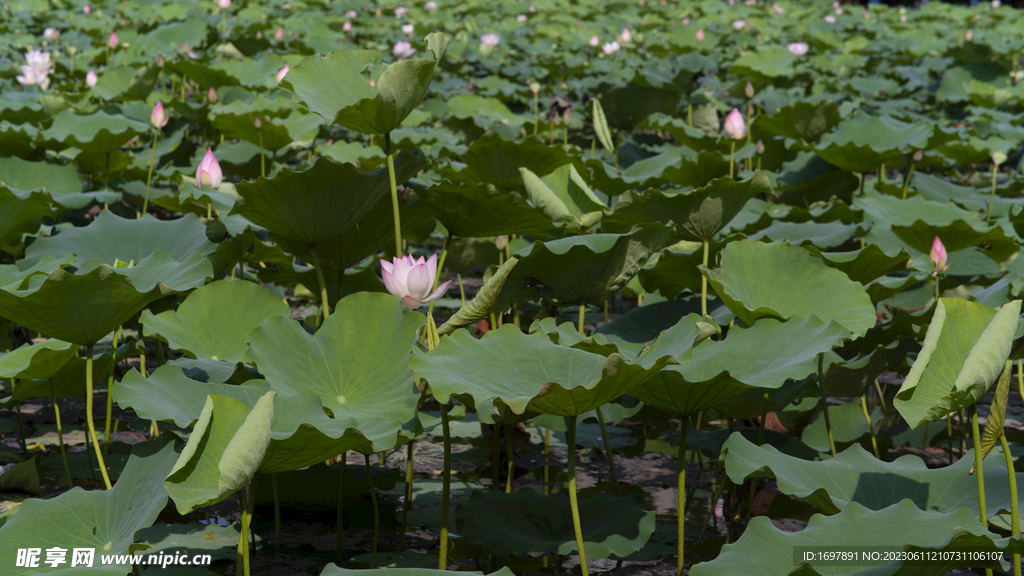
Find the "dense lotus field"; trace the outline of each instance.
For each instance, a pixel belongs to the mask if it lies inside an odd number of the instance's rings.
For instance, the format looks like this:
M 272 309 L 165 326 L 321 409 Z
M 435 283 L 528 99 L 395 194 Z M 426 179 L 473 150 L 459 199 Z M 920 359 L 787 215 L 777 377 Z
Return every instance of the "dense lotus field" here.
M 814 2 L 617 0 L 417 1 L 15 0 L 2 5 L 0 74 L 0 575 L 73 574 L 432 576 L 449 569 L 480 574 L 827 575 L 1021 574 L 1018 481 L 1024 478 L 1024 324 L 1020 323 L 1024 268 L 1024 17 L 999 1 L 970 7 L 931 2 L 917 8 Z

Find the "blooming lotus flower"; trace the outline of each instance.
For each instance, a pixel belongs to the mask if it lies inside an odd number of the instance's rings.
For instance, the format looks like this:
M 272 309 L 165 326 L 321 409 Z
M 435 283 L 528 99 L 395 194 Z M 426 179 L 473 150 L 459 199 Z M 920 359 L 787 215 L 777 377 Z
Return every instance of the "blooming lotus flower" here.
M 57 39 L 60 33 L 56 28 L 49 27 L 45 29 L 43 35 L 46 40 L 52 41 Z
M 116 49 L 119 44 L 119 40 L 116 32 L 112 32 L 108 38 L 107 46 L 112 49 Z
M 349 32 L 351 29 L 351 23 L 348 21 L 344 22 L 344 23 L 342 28 L 344 32 Z
M 283 27 L 279 27 L 275 32 L 274 36 L 275 40 L 275 41 L 280 42 L 284 40 L 284 32 Z
M 393 295 L 401 299 L 404 306 L 409 310 L 418 308 L 423 304 L 437 299 L 445 293 L 453 280 L 449 279 L 432 292 L 430 290 L 436 280 L 437 266 L 437 257 L 434 253 L 428 261 L 421 257 L 415 260 L 410 254 L 399 258 L 395 257 L 391 263 L 380 259 L 383 281 L 388 291 Z
M 431 0 L 432 1 L 427 2 L 425 6 L 426 10 L 433 10 L 437 9 L 438 5 L 435 1 Z
M 357 14 L 358 13 L 354 10 L 347 10 L 345 14 L 346 18 L 352 19 L 356 18 Z
M 696 33 L 696 41 L 699 42 L 703 42 L 705 35 L 703 29 L 699 29 Z
M 500 41 L 500 36 L 496 34 L 492 33 L 490 34 L 486 34 L 481 37 L 480 47 L 493 47 L 498 45 Z
M 200 163 L 196 176 L 196 187 L 200 187 L 204 185 L 217 189 L 221 186 L 223 175 L 221 168 L 211 149 L 207 149 L 206 153 Z
M 797 57 L 802 57 L 808 52 L 809 48 L 808 44 L 801 42 L 797 42 L 793 43 L 790 43 L 787 47 L 791 54 Z
M 826 15 L 823 19 L 828 23 L 833 24 L 837 21 L 836 20 L 835 16 L 831 15 Z
M 49 81 L 48 76 L 52 69 L 51 56 L 49 52 L 44 52 L 37 50 L 31 50 L 26 55 L 26 64 L 21 66 L 22 74 L 17 76 L 18 82 L 25 86 L 34 85 L 41 85 L 45 88 Z
M 1001 5 L 1001 4 L 1000 0 L 992 0 L 990 4 L 992 9 L 998 9 Z
M 965 40 L 970 42 L 973 38 L 973 31 L 970 29 L 968 29 L 965 34 Z
M 739 20 L 735 20 L 732 24 L 734 29 L 737 30 L 741 30 L 746 27 L 746 22 L 741 19 L 737 19 Z
M 620 50 L 621 46 L 617 41 L 613 41 L 603 45 L 602 49 L 605 55 L 610 55 Z
M 776 13 L 780 15 L 784 13 L 784 9 L 778 4 L 777 3 L 773 4 L 773 9 Z
M 289 64 L 288 66 L 287 64 L 279 70 L 276 75 L 276 79 L 279 84 L 282 81 L 290 70 Z
M 746 135 L 746 126 L 742 114 L 735 107 L 732 112 L 727 117 L 723 126 L 723 131 L 727 137 L 734 139 L 743 139 Z
M 86 76 L 86 85 L 91 88 L 97 84 L 98 78 L 95 71 L 90 70 Z
M 217 0 L 218 7 L 223 10 L 227 10 L 231 5 L 231 0 Z
M 934 263 L 935 267 L 932 275 L 936 276 L 944 272 L 949 266 L 947 262 L 947 253 L 945 248 L 939 237 L 935 237 L 929 255 L 930 260 Z
M 624 28 L 620 34 L 620 38 L 623 43 L 628 43 L 632 41 L 632 37 L 631 33 L 628 28 Z
M 900 18 L 901 23 L 902 22 L 906 22 L 907 21 L 907 17 L 904 15 L 903 14 Z
M 600 45 L 600 41 L 597 35 L 593 35 L 589 41 L 589 46 L 593 48 L 595 48 L 599 46 Z
M 407 59 L 418 51 L 412 47 L 410 42 L 400 41 L 394 44 L 393 51 L 394 56 L 400 59 Z
M 527 18 L 528 17 L 524 14 L 519 14 L 516 18 L 518 23 L 522 23 L 526 22 Z
M 84 7 L 83 5 L 83 12 L 85 15 L 89 15 L 91 12 L 91 8 L 89 5 L 85 5 Z
M 411 37 L 414 33 L 414 25 L 412 24 L 407 24 L 402 26 L 402 32 L 407 35 Z
M 407 8 L 403 7 L 399 7 L 395 9 L 394 13 L 395 17 L 400 19 L 401 18 L 405 16 L 407 12 Z
M 165 112 L 161 101 L 158 101 L 151 114 L 150 119 L 151 123 L 154 127 L 159 129 L 164 127 L 167 123 L 169 119 Z
M 683 22 L 684 26 L 685 26 L 689 25 L 690 21 L 688 17 L 684 17 Z M 674 4 L 673 7 L 674 9 Z

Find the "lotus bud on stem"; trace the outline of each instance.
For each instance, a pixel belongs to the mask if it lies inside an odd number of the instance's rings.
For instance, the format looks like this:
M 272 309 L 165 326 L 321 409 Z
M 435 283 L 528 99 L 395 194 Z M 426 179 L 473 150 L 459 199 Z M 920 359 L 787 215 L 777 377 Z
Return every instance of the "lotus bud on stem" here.
M 997 174 L 998 166 L 1006 161 L 1007 155 L 1002 152 L 993 152 L 992 157 L 991 195 L 985 220 L 987 224 L 991 217 L 996 189 L 997 181 Z

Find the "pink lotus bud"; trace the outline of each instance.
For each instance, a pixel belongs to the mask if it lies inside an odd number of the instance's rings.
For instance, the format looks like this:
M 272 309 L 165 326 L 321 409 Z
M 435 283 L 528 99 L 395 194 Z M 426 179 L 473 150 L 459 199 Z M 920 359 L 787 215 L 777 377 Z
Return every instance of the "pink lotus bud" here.
M 90 70 L 86 76 L 86 85 L 91 88 L 97 84 L 98 78 L 95 71 Z
M 432 0 L 426 3 L 425 8 L 428 10 L 434 10 L 438 8 L 437 2 L 436 2 Z
M 973 31 L 970 29 L 968 29 L 965 34 L 965 40 L 968 41 L 972 41 L 973 37 Z
M 688 17 L 684 17 L 683 22 L 684 26 L 685 26 L 689 25 L 690 21 Z
M 230 8 L 231 4 L 231 0 L 217 0 L 218 7 L 223 10 L 226 10 Z
M 508 244 L 507 237 L 504 235 L 500 235 L 495 238 L 495 244 L 498 250 L 505 250 Z
M 808 53 L 809 47 L 806 43 L 800 42 L 790 43 L 787 47 L 791 54 L 798 58 L 803 56 Z
M 746 136 L 746 126 L 742 114 L 735 107 L 732 112 L 727 117 L 723 126 L 723 131 L 728 138 L 736 139 L 740 139 Z
M 703 42 L 705 37 L 705 35 L 703 29 L 699 29 L 696 33 L 696 41 L 699 42 Z
M 527 20 L 527 16 L 524 14 L 520 14 L 516 16 L 517 23 L 525 23 Z
M 418 308 L 423 304 L 435 300 L 445 294 L 454 279 L 450 279 L 431 291 L 437 276 L 437 255 L 433 253 L 428 261 L 421 257 L 415 260 L 410 254 L 400 258 L 394 257 L 391 263 L 381 259 L 382 278 L 389 293 L 401 299 L 404 307 L 411 310 Z
M 276 75 L 276 79 L 279 84 L 282 81 L 290 70 L 289 64 L 288 66 L 287 64 L 279 70 Z
M 744 20 L 740 19 L 736 20 L 732 23 L 734 29 L 737 30 L 741 30 L 745 28 L 747 24 Z
M 196 186 L 200 187 L 205 185 L 217 189 L 221 186 L 223 175 L 221 168 L 211 149 L 207 149 L 197 171 L 196 178 Z
M 169 119 L 164 110 L 162 101 L 158 101 L 151 114 L 150 119 L 152 125 L 158 129 L 163 128 L 167 123 Z
M 260 130 L 262 127 L 262 122 L 259 117 L 256 117 L 254 121 L 254 125 L 257 130 Z
M 370 82 L 370 86 L 371 88 L 375 88 L 375 81 L 371 79 Z
M 119 40 L 117 35 L 114 31 L 109 36 L 107 46 L 112 49 L 116 49 L 119 44 Z
M 756 154 L 760 156 L 764 154 L 765 148 L 764 144 L 762 140 L 758 140 L 756 144 L 755 149 Z
M 937 276 L 945 271 L 949 266 L 947 262 L 947 253 L 943 244 L 939 238 L 935 236 L 930 252 L 929 257 L 936 267 L 931 275 Z
M 563 120 L 566 126 L 570 125 L 571 119 L 571 110 L 572 109 L 568 108 L 564 111 L 563 116 Z
M 57 39 L 60 33 L 56 28 L 49 27 L 45 29 L 43 35 L 45 39 L 49 41 L 53 41 Z
M 830 14 L 825 16 L 824 19 L 827 23 L 833 24 L 837 21 L 836 20 L 835 16 Z
M 752 99 L 755 94 L 755 90 L 751 82 L 747 81 L 745 88 L 745 95 L 747 99 Z
M 216 103 L 219 101 L 219 97 L 214 87 L 210 86 L 207 96 L 210 103 Z
M 279 27 L 275 32 L 274 37 L 275 41 L 279 42 L 283 41 L 284 37 L 284 32 L 283 27 Z
M 351 29 L 351 23 L 348 21 L 344 22 L 344 23 L 342 28 L 344 32 L 349 32 Z
M 600 41 L 597 35 L 593 35 L 589 41 L 589 46 L 593 48 L 599 47 Z
M 345 14 L 346 18 L 352 19 L 356 18 L 357 14 L 358 13 L 354 10 L 349 9 Z M 429 7 L 428 5 L 428 9 L 430 9 Z
M 620 38 L 623 43 L 628 43 L 632 41 L 632 37 L 631 33 L 628 28 L 624 28 L 620 34 Z
M 917 150 L 913 155 L 913 161 L 916 163 L 920 162 L 923 158 L 923 150 Z
M 402 26 L 402 32 L 407 35 L 411 37 L 414 33 L 414 25 L 412 24 L 407 24 Z
M 91 12 L 91 8 L 89 5 L 85 5 L 84 7 L 83 5 L 83 12 L 85 15 L 89 15 Z

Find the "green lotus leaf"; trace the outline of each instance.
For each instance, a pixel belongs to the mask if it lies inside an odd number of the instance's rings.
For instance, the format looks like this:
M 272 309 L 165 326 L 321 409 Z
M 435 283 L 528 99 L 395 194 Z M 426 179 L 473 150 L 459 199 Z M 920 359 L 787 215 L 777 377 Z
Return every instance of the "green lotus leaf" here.
M 912 428 L 944 417 L 951 412 L 967 407 L 978 401 L 997 380 L 1009 355 L 1021 308 L 1021 301 L 1015 300 L 1001 307 L 997 312 L 987 306 L 957 298 L 940 298 L 925 337 L 922 348 L 894 400 L 894 405 Z
M 270 152 L 279 150 L 291 144 L 293 140 L 283 120 L 255 112 L 237 114 L 220 112 L 212 117 L 211 125 L 229 138 L 244 140 L 258 146 L 262 145 L 265 150 Z M 258 118 L 261 122 L 261 128 L 257 129 L 254 123 Z M 297 111 L 292 114 L 299 116 L 308 116 Z M 313 116 L 317 122 L 321 121 L 318 116 Z
M 850 359 L 845 359 L 833 351 L 827 352 L 823 360 L 824 370 L 822 387 L 826 396 L 857 397 L 862 395 L 880 374 L 885 371 L 889 350 L 880 346 L 869 353 Z
M 79 194 L 82 192 L 82 185 L 76 168 L 70 164 L 63 165 L 49 162 L 41 162 L 29 161 L 14 157 L 0 158 L 0 182 L 15 192 L 21 192 L 45 190 L 52 195 Z
M 64 341 L 49 339 L 39 343 L 24 345 L 8 353 L 0 355 L 0 378 L 14 378 L 20 380 L 49 378 L 58 372 L 78 352 L 78 347 Z
M 679 361 L 667 355 L 641 363 L 630 362 L 618 354 L 606 356 L 554 344 L 547 338 L 540 338 L 523 334 L 516 326 L 506 325 L 478 340 L 466 331 L 456 331 L 429 352 L 418 350 L 414 352 L 411 366 L 418 380 L 427 380 L 437 401 L 446 402 L 453 395 L 468 402 L 471 398 L 481 421 L 491 423 L 502 420 L 511 421 L 523 420 L 527 411 L 560 416 L 576 416 L 598 407 L 622 395 L 648 378 L 670 362 Z M 525 364 L 516 359 L 530 358 L 531 362 Z M 485 357 L 490 359 L 485 365 L 478 360 Z
M 151 302 L 173 293 L 201 286 L 213 274 L 210 261 L 197 252 L 180 264 L 165 254 L 157 252 L 137 263 L 132 269 L 114 269 L 96 259 L 85 261 L 75 274 L 61 268 L 53 272 L 40 282 L 30 281 L 28 287 L 14 287 L 10 285 L 0 290 L 0 305 L 6 318 L 38 332 L 69 342 L 82 345 L 94 344 L 128 320 Z
M 559 167 L 571 162 L 572 158 L 561 148 L 548 146 L 538 137 L 529 137 L 519 142 L 504 139 L 498 132 L 490 131 L 472 142 L 466 152 L 458 156 L 458 160 L 466 165 L 464 169 L 453 174 L 453 178 L 470 183 L 489 183 L 503 191 L 524 189 L 520 170 L 525 169 L 538 176 L 545 176 Z
M 26 573 L 26 567 L 16 567 L 16 554 L 19 548 L 62 548 L 68 550 L 68 561 L 73 548 L 96 549 L 95 563 L 88 573 L 106 576 L 122 576 L 131 571 L 130 564 L 101 565 L 101 554 L 128 554 L 133 546 L 136 532 L 151 525 L 166 505 L 167 494 L 162 481 L 175 463 L 175 441 L 168 438 L 135 445 L 124 471 L 110 491 L 86 491 L 77 486 L 51 499 L 28 499 L 21 506 L 18 513 L 9 518 L 0 528 L 0 537 L 5 544 L 0 553 L 0 575 L 19 576 Z M 28 573 L 48 572 L 48 566 L 40 562 L 40 568 Z
M 546 176 L 540 177 L 526 168 L 519 168 L 530 202 L 535 206 L 541 208 L 548 217 L 557 225 L 565 227 L 567 233 L 576 234 L 594 226 L 600 221 L 602 215 L 608 208 L 590 189 L 572 164 L 567 164 L 556 169 Z
M 455 236 L 466 238 L 483 238 L 506 234 L 523 234 L 540 238 L 564 235 L 565 229 L 555 225 L 549 216 L 518 194 L 502 192 L 488 185 L 458 183 L 447 180 L 424 190 L 416 190 L 418 194 L 431 209 L 440 223 Z
M 601 95 L 600 102 L 610 128 L 631 129 L 639 125 L 653 114 L 669 114 L 675 112 L 679 98 L 671 91 L 630 83 L 615 88 Z
M 927 200 L 921 196 L 915 196 L 904 200 L 869 190 L 863 196 L 859 196 L 854 200 L 853 207 L 864 212 L 874 223 L 872 232 L 889 230 L 894 226 L 913 226 L 915 222 L 922 220 L 933 226 L 945 226 L 961 220 L 968 222 L 977 222 L 976 213 L 961 208 L 950 202 L 935 202 Z
M 316 55 L 308 57 L 290 70 L 281 86 L 294 91 L 299 100 L 330 123 L 337 124 L 354 131 L 371 134 L 387 134 L 396 129 L 421 101 L 428 88 L 436 66 L 443 56 L 451 37 L 440 33 L 432 33 L 426 37 L 427 49 L 433 54 L 433 58 L 415 58 L 391 63 L 375 81 L 376 87 L 372 87 L 363 73 L 381 56 L 377 51 L 353 50 L 341 50 L 325 56 Z
M 650 189 L 640 193 L 627 193 L 620 197 L 613 214 L 605 218 L 610 224 L 621 220 L 625 222 L 643 221 L 648 222 L 657 221 L 675 224 L 678 234 L 686 239 L 697 241 L 709 240 L 731 222 L 749 200 L 759 193 L 772 193 L 771 182 L 764 172 L 756 171 L 750 179 L 740 182 L 727 177 L 714 180 L 706 186 L 689 192 L 670 195 L 656 189 Z
M 235 188 L 240 197 L 231 212 L 267 229 L 290 249 L 297 247 L 307 252 L 310 246 L 317 247 L 353 227 L 362 227 L 359 220 L 382 199 L 387 198 L 390 189 L 387 169 L 382 169 L 370 174 L 359 173 L 353 165 L 337 163 L 322 159 L 304 171 L 281 170 L 271 178 L 260 178 L 253 182 L 240 182 Z M 410 155 L 402 152 L 395 163 L 397 182 L 404 182 L 421 170 L 427 164 L 420 154 Z
M 866 223 L 844 224 L 840 221 L 824 222 L 790 222 L 775 220 L 768 227 L 747 236 L 752 240 L 767 238 L 774 241 L 785 241 L 795 246 L 812 246 L 822 249 L 828 249 L 842 246 L 853 237 L 862 237 L 867 230 Z
M 823 159 L 840 168 L 862 174 L 873 170 L 883 163 L 906 154 L 910 148 L 919 149 L 924 147 L 932 135 L 932 125 L 924 123 L 905 123 L 892 118 L 861 115 L 857 118 L 843 121 L 836 126 L 835 130 L 822 136 L 819 143 L 810 148 Z
M 644 128 L 649 128 L 666 131 L 682 144 L 694 150 L 706 152 L 715 152 L 725 155 L 729 155 L 735 140 L 718 136 L 688 125 L 685 120 L 671 117 L 664 114 L 653 114 L 637 127 Z M 717 128 L 717 117 L 715 123 Z
M 7 407 L 35 398 L 81 398 L 86 392 L 85 372 L 87 365 L 86 358 L 73 357 L 64 360 L 61 366 L 55 364 L 62 360 L 52 353 L 45 353 L 39 356 L 51 356 L 54 363 L 37 363 L 28 367 L 30 371 L 40 370 L 32 375 L 47 374 L 43 379 L 30 380 L 26 379 L 18 381 L 14 389 L 0 390 L 4 393 L 10 392 L 10 396 L 4 397 L 0 393 L 0 405 Z M 103 384 L 110 373 L 113 361 L 110 352 L 101 354 L 94 354 L 93 371 L 94 382 Z M 131 351 L 136 357 L 139 350 L 130 344 L 119 347 L 116 355 L 118 361 L 125 359 Z M 78 346 L 73 346 L 70 351 L 77 351 Z M 51 339 L 50 342 L 59 342 Z
M 449 334 L 458 329 L 475 323 L 484 318 L 492 311 L 504 285 L 513 270 L 520 261 L 516 258 L 511 258 L 499 267 L 488 271 L 484 278 L 484 284 L 478 291 L 476 296 L 462 307 L 438 328 L 438 333 L 442 335 Z
M 763 130 L 771 134 L 784 137 L 807 142 L 816 142 L 827 132 L 841 122 L 839 106 L 832 101 L 828 100 L 817 103 L 805 102 L 795 102 L 781 108 L 775 114 L 759 116 L 750 129 L 757 132 Z
M 934 224 L 918 219 L 912 226 L 892 226 L 892 232 L 907 244 L 909 248 L 923 255 L 929 253 L 935 237 L 941 238 L 948 254 L 981 245 L 985 247 L 981 252 L 996 262 L 1003 262 L 1019 250 L 1015 239 L 999 226 L 987 228 L 976 227 L 965 221 L 956 221 L 944 226 Z M 919 270 L 928 271 L 934 270 L 934 264 L 924 262 L 923 258 L 916 258 Z M 950 268 L 948 274 L 958 274 L 957 270 Z
M 28 493 L 37 496 L 41 495 L 40 486 L 39 470 L 37 466 L 37 458 L 33 457 L 13 465 L 0 474 L 0 491 L 19 491 Z
M 272 391 L 267 393 L 251 408 L 231 397 L 210 395 L 184 449 L 163 484 L 180 514 L 187 514 L 201 507 L 215 504 L 249 483 L 256 475 L 270 441 L 271 427 L 274 417 L 274 399 L 278 393 Z
M 288 316 L 292 313 L 290 307 L 269 290 L 251 282 L 216 281 L 191 293 L 180 305 L 176 311 L 166 311 L 156 315 L 147 310 L 143 311 L 140 321 L 144 328 L 144 336 L 158 336 L 169 343 L 172 348 L 187 352 L 190 356 L 234 363 L 241 362 L 248 347 L 246 337 L 250 331 L 259 327 L 263 320 L 276 316 Z
M 19 260 L 14 264 L 0 265 L 0 286 L 9 289 L 18 289 L 26 286 L 26 280 L 38 275 L 45 276 L 59 269 L 70 266 L 74 262 L 75 258 L 73 254 L 65 254 L 63 258 L 51 257 L 45 257 L 33 265 L 29 266 L 24 263 L 24 259 Z
M 848 563 L 837 567 L 828 562 L 796 562 L 793 550 L 798 546 L 864 546 L 913 551 L 966 551 L 1013 553 L 1024 546 L 990 532 L 966 509 L 945 513 L 919 510 L 908 498 L 899 503 L 879 511 L 872 511 L 856 503 L 851 503 L 841 512 L 833 516 L 814 515 L 802 531 L 790 533 L 776 529 L 767 515 L 754 518 L 736 543 L 725 545 L 715 560 L 694 565 L 690 572 L 695 576 L 710 576 L 739 574 L 788 574 L 796 576 L 820 576 L 824 574 L 859 574 L 875 576 L 899 576 L 945 574 L 958 567 L 966 565 L 1000 567 L 999 562 L 955 561 L 961 554 L 951 554 L 948 562 L 920 563 Z
M 756 52 L 749 53 L 734 59 L 729 67 L 729 72 L 743 76 L 750 76 L 760 80 L 783 77 L 793 77 L 796 73 L 793 64 L 797 58 L 782 46 L 773 46 L 769 45 L 760 47 Z
M 39 130 L 30 125 L 20 125 L 12 124 L 6 121 L 0 121 L 0 153 L 3 157 L 18 156 L 26 157 L 35 149 L 34 139 Z
M 68 109 L 58 114 L 49 128 L 41 132 L 39 136 L 43 145 L 49 148 L 58 150 L 74 147 L 94 153 L 107 154 L 114 152 L 134 137 L 148 132 L 150 128 L 147 124 L 122 116 L 112 115 L 102 111 L 89 115 L 76 115 Z
M 356 570 L 352 570 L 340 568 L 333 563 L 327 565 L 319 576 L 448 576 L 449 572 L 444 570 L 417 568 L 383 568 Z M 499 570 L 490 574 L 489 576 L 514 576 L 514 573 L 508 567 L 504 567 Z M 464 576 L 484 576 L 484 572 L 463 572 Z
M 681 300 L 667 300 L 669 301 L 653 302 L 633 309 L 598 328 L 595 333 L 604 334 L 610 342 L 621 343 L 633 343 L 644 344 L 652 341 L 665 330 L 675 325 L 685 316 L 695 308 L 694 303 Z M 698 302 L 695 307 L 700 307 Z
M 10 189 L 0 182 L 0 247 L 20 247 L 23 235 L 37 231 L 44 216 L 52 216 L 55 211 L 50 204 L 50 200 L 47 194 L 43 192 L 32 192 Z
M 568 496 L 564 491 L 553 495 L 545 495 L 533 489 L 522 489 L 512 494 L 491 490 L 473 492 L 467 501 L 456 506 L 454 520 L 457 533 L 468 542 L 493 555 L 508 556 L 530 552 L 569 555 L 578 550 Z M 585 550 L 588 558 L 626 557 L 645 546 L 655 528 L 655 512 L 646 510 L 641 495 L 633 494 L 617 498 L 605 492 L 579 500 L 579 513 Z
M 552 295 L 563 305 L 577 305 L 589 303 L 602 303 L 623 287 L 633 278 L 650 255 L 668 235 L 669 229 L 653 223 L 626 234 L 594 234 L 567 238 L 545 242 L 536 242 L 524 252 L 519 253 L 520 262 L 513 271 L 498 301 L 497 309 L 503 310 L 533 282 L 541 283 L 544 291 Z
M 145 100 L 153 90 L 159 75 L 160 68 L 154 63 L 137 69 L 130 67 L 119 67 L 106 70 L 98 79 L 96 85 L 89 90 L 90 94 L 101 100 Z
M 89 226 L 57 228 L 54 236 L 34 238 L 25 251 L 25 261 L 33 264 L 48 256 L 62 257 L 70 252 L 78 256 L 77 265 L 81 266 L 86 260 L 97 259 L 108 265 L 114 265 L 116 261 L 139 263 L 156 252 L 160 252 L 179 262 L 186 261 L 197 251 L 203 254 L 212 253 L 217 247 L 206 239 L 205 227 L 194 214 L 189 214 L 174 220 L 159 220 L 148 213 L 140 218 L 123 218 L 109 211 L 102 211 Z
M 701 270 L 724 303 L 744 322 L 749 325 L 762 316 L 787 319 L 793 316 L 815 316 L 825 322 L 835 321 L 856 335 L 862 335 L 876 324 L 875 309 L 861 284 L 853 281 L 840 271 L 830 267 L 803 249 L 780 242 L 766 244 L 749 240 L 729 243 L 721 253 L 721 268 L 712 269 L 701 266 Z
M 811 254 L 820 258 L 827 265 L 843 272 L 852 280 L 865 285 L 890 273 L 906 269 L 911 256 L 903 249 L 886 251 L 875 244 L 871 244 L 861 249 L 847 252 L 823 252 L 814 246 L 804 246 Z
M 707 340 L 694 347 L 690 362 L 684 365 L 667 367 L 629 393 L 644 402 L 676 414 L 690 415 L 715 406 L 752 388 L 778 389 L 788 380 L 802 380 L 817 371 L 817 354 L 829 351 L 842 340 L 845 330 L 834 321 L 827 324 L 813 318 L 794 318 L 786 323 L 767 318 L 758 321 L 748 328 L 736 326 L 730 329 L 726 338 L 720 341 Z M 694 321 L 700 318 L 695 315 L 689 315 Z

